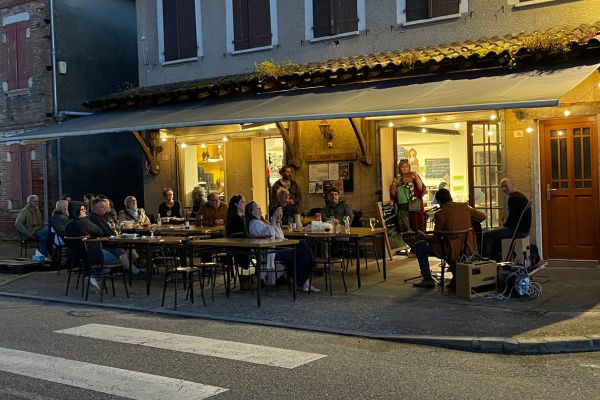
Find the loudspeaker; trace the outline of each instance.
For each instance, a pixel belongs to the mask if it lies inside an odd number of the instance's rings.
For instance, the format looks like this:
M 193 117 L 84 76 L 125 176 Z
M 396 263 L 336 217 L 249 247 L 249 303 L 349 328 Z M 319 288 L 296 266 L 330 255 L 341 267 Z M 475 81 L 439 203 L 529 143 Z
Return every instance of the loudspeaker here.
M 481 260 L 469 264 L 461 263 L 457 263 L 456 270 L 457 275 L 456 284 L 456 296 L 463 298 L 472 298 L 481 295 L 489 294 L 497 292 L 497 265 L 495 261 L 491 260 Z

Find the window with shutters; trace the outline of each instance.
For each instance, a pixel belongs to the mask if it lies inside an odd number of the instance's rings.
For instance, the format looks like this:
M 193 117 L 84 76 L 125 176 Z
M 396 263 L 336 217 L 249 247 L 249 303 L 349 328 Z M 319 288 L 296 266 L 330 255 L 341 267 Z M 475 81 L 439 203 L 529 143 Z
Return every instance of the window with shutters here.
M 161 63 L 171 63 L 194 59 L 202 55 L 201 44 L 201 29 L 200 0 L 158 0 L 157 6 L 159 41 L 159 54 Z
M 365 30 L 365 4 L 364 0 L 305 0 L 305 11 L 306 39 L 311 40 L 327 39 L 338 36 L 345 36 L 355 34 Z
M 27 33 L 29 21 L 21 21 L 8 24 L 4 27 L 6 49 L 7 77 L 8 90 L 26 89 L 28 86 L 28 60 Z
M 276 0 L 227 0 L 226 4 L 227 20 L 227 31 L 228 51 L 232 53 L 252 51 L 268 49 L 277 44 L 277 23 Z
M 397 0 L 398 16 L 398 23 L 405 25 L 415 24 L 458 17 L 459 15 L 468 11 L 468 0 Z
M 14 144 L 10 146 L 11 168 L 11 199 L 12 209 L 20 209 L 24 207 L 26 203 L 26 199 L 32 192 L 32 175 L 31 146 L 27 145 Z

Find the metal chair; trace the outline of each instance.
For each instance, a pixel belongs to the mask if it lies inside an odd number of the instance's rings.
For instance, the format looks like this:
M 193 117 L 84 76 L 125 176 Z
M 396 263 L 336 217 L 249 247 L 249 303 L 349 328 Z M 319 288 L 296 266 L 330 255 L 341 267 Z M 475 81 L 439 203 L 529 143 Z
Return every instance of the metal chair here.
M 469 234 L 474 231 L 472 227 L 467 229 L 452 231 L 434 231 L 433 233 L 435 238 L 439 241 L 441 246 L 440 270 L 440 279 L 439 283 L 441 287 L 441 291 L 444 292 L 445 274 L 447 265 L 455 264 L 466 254 L 468 238 Z M 461 239 L 459 254 L 458 259 L 451 259 L 447 257 L 453 257 L 448 253 L 452 250 L 451 248 L 453 239 Z
M 120 272 L 122 277 L 124 287 L 127 298 L 129 298 L 129 295 L 124 270 L 120 263 L 105 264 L 102 249 L 102 242 L 98 239 L 86 238 L 82 240 L 85 251 L 86 261 L 86 268 L 84 271 L 83 280 L 85 281 L 86 275 L 88 279 L 85 292 L 85 300 L 87 301 L 89 293 L 90 279 L 95 276 L 99 277 L 100 281 L 100 301 L 103 302 L 104 291 L 108 292 L 105 279 L 107 272 L 110 277 L 113 297 L 115 297 L 114 273 Z
M 171 246 L 161 246 L 159 253 L 153 258 L 165 268 L 161 306 L 164 307 L 167 285 L 174 284 L 174 309 L 177 309 L 178 297 L 178 288 L 179 282 L 183 282 L 186 293 L 186 299 L 189 297 L 193 305 L 194 302 L 193 282 L 196 280 L 200 281 L 201 296 L 204 306 L 206 306 L 203 289 L 202 278 L 201 276 L 202 272 L 200 268 L 191 265 L 189 266 L 184 264 L 182 258 L 178 252 L 179 249 Z

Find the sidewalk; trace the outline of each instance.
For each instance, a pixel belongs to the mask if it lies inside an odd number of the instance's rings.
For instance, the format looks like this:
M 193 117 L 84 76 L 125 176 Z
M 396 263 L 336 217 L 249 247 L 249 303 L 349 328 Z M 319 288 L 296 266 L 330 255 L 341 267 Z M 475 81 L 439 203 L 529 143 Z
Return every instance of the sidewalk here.
M 517 354 L 541 354 L 600 350 L 600 295 L 598 291 L 600 280 L 600 268 L 582 268 L 548 267 L 540 270 L 533 278 L 542 284 L 543 292 L 539 298 L 532 300 L 514 299 L 502 300 L 483 298 L 468 300 L 460 299 L 448 292 L 413 288 L 411 283 L 404 283 L 404 279 L 418 274 L 416 259 L 399 257 L 392 262 L 388 262 L 388 277 L 385 283 L 374 262 L 370 262 L 366 271 L 362 268 L 362 289 L 357 289 L 353 266 L 347 275 L 348 293 L 344 293 L 339 272 L 333 275 L 333 297 L 326 292 L 308 294 L 298 291 L 298 299 L 294 303 L 285 285 L 277 291 L 271 288 L 263 297 L 262 308 L 256 308 L 256 294 L 234 288 L 230 298 L 226 298 L 222 286 L 215 289 L 215 301 L 211 303 L 210 288 L 205 291 L 207 306 L 203 306 L 198 294 L 195 305 L 184 299 L 185 295 L 180 289 L 177 312 L 173 308 L 173 285 L 168 287 L 165 308 L 160 308 L 162 292 L 162 275 L 154 276 L 150 296 L 145 295 L 145 281 L 134 281 L 127 300 L 120 279 L 116 283 L 117 297 L 106 295 L 102 307 L 113 307 L 135 311 L 265 325 L 403 342 L 442 346 L 460 350 Z M 100 306 L 98 295 L 90 294 L 89 302 L 84 302 L 79 291 L 72 285 L 68 296 L 64 296 L 67 277 L 66 270 L 59 275 L 56 271 L 40 271 L 22 275 L 0 274 L 0 296 L 25 298 Z M 18 243 L 0 242 L 0 258 L 18 256 Z M 323 277 L 314 277 L 314 285 L 324 289 Z

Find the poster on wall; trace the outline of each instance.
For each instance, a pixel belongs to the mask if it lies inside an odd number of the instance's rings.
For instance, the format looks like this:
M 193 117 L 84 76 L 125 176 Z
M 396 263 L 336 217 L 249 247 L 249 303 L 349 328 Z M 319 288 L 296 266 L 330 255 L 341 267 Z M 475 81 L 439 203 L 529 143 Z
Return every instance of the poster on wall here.
M 332 187 L 336 187 L 341 193 L 353 191 L 353 167 L 352 163 L 344 162 L 346 163 L 322 163 L 309 165 L 309 180 L 308 191 L 309 193 L 320 194 L 325 193 Z

